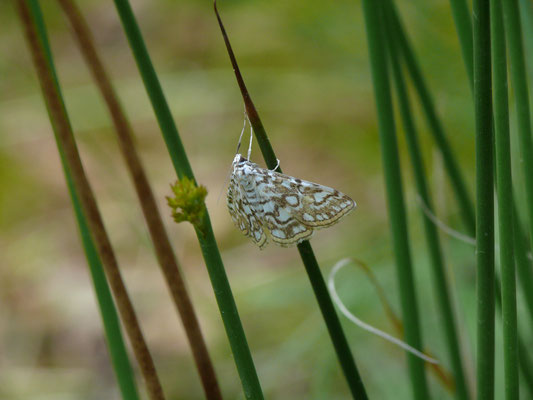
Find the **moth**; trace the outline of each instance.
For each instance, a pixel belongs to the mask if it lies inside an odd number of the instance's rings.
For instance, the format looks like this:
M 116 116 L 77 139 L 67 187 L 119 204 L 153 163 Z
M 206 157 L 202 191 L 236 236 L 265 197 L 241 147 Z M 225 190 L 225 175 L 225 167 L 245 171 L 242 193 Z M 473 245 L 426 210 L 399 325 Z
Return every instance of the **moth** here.
M 315 230 L 332 226 L 354 209 L 357 205 L 351 198 L 335 189 L 300 179 L 271 170 L 262 168 L 241 155 L 237 154 L 232 162 L 231 176 L 227 194 L 227 205 L 234 224 L 257 245 L 262 249 L 270 240 L 280 246 L 287 247 L 293 246 L 311 238 Z

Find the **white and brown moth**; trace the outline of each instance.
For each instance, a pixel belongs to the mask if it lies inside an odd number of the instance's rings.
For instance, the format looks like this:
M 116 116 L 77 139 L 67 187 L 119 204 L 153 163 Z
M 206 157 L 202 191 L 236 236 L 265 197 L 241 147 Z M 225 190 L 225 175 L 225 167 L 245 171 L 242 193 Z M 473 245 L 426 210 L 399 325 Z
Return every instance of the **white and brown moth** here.
M 263 168 L 245 158 L 241 154 L 237 154 L 233 161 L 230 181 L 227 196 L 227 204 L 232 220 L 240 230 L 262 249 L 271 240 L 282 247 L 290 247 L 310 238 L 316 229 L 328 227 L 333 225 L 355 208 L 356 204 L 350 197 L 332 188 L 300 179 Z

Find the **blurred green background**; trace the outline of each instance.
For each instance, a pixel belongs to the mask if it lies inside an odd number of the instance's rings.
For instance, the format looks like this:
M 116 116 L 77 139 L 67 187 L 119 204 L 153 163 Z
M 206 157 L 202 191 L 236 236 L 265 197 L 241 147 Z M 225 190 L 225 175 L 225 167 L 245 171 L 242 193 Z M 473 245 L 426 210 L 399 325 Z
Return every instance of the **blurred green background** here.
M 100 319 L 52 133 L 30 56 L 12 2 L 0 2 L 0 267 L 0 399 L 119 399 L 119 395 L 109 361 Z M 240 1 L 220 0 L 219 7 L 245 79 L 285 173 L 334 187 L 353 197 L 359 208 L 334 228 L 316 233 L 312 243 L 325 276 L 340 258 L 355 257 L 370 265 L 397 311 L 398 296 L 391 250 L 374 105 L 361 7 L 358 1 L 338 0 L 334 2 Z M 163 1 L 133 0 L 133 6 L 198 181 L 209 189 L 207 203 L 221 251 L 266 397 L 272 399 L 346 399 L 350 396 L 297 251 L 270 245 L 262 252 L 233 226 L 225 205 L 225 183 L 243 121 L 243 105 L 210 1 Z M 184 334 L 156 262 L 135 193 L 121 157 L 109 117 L 69 31 L 68 25 L 55 1 L 42 1 L 56 64 L 81 154 L 168 398 L 202 399 L 202 391 Z M 192 226 L 172 223 L 165 199 L 175 174 L 112 2 L 78 0 L 134 129 L 142 157 L 191 292 L 226 399 L 243 399 L 241 387 Z M 474 156 L 472 100 L 447 0 L 415 1 L 398 4 L 449 136 L 472 190 Z M 341 319 L 370 396 L 377 399 L 408 399 L 411 395 L 403 351 Z M 440 323 L 433 294 L 420 216 L 402 137 L 400 146 L 425 347 L 447 364 Z M 475 323 L 474 248 L 442 235 L 450 280 L 455 288 L 454 298 L 469 380 L 473 379 L 472 356 Z M 360 270 L 350 267 L 338 276 L 340 296 L 357 316 L 383 330 L 394 332 L 371 285 Z M 439 217 L 461 230 L 455 203 L 423 120 L 418 118 L 425 160 Z M 451 398 L 433 376 L 430 387 L 435 399 Z M 502 393 L 501 348 L 497 345 L 497 397 Z M 255 146 L 251 159 L 264 166 L 259 150 Z

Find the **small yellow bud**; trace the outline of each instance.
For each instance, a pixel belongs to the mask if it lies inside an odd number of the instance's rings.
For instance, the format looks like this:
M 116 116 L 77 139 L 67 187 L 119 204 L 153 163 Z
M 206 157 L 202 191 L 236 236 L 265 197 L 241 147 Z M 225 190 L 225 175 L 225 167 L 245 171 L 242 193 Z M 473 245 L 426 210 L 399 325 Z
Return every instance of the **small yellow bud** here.
M 205 198 L 207 194 L 207 190 L 203 185 L 197 186 L 194 181 L 186 177 L 185 177 L 175 182 L 171 187 L 175 197 L 167 197 L 167 202 L 172 211 L 172 216 L 177 223 L 188 221 L 198 228 L 200 228 L 202 220 L 205 214 Z

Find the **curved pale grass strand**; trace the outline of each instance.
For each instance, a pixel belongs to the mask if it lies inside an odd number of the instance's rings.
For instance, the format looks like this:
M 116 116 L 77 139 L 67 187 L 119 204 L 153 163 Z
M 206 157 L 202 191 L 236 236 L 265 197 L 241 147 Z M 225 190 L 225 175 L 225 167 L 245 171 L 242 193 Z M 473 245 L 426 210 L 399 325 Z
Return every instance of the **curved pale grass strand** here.
M 417 195 L 417 200 L 424 214 L 439 228 L 444 232 L 450 236 L 470 245 L 475 246 L 476 242 L 475 238 L 459 232 L 450 227 L 440 220 L 432 213 L 424 202 L 420 195 Z M 533 255 L 531 252 L 527 252 L 527 258 L 533 261 Z M 497 250 L 500 247 L 496 246 Z
M 328 280 L 328 287 L 333 300 L 343 315 L 355 324 L 363 329 L 368 331 L 398 346 L 429 363 L 435 364 L 439 364 L 439 361 L 426 355 L 420 351 L 410 346 L 401 340 L 390 335 L 364 322 L 351 313 L 346 307 L 338 295 L 335 285 L 335 277 L 339 270 L 352 262 L 349 258 L 345 258 L 336 263 L 329 275 Z
M 450 236 L 470 245 L 475 246 L 476 244 L 476 239 L 468 235 L 462 233 L 450 227 L 440 220 L 432 213 L 424 202 L 422 198 L 417 194 L 416 198 L 424 214 L 439 228 L 444 232 Z

